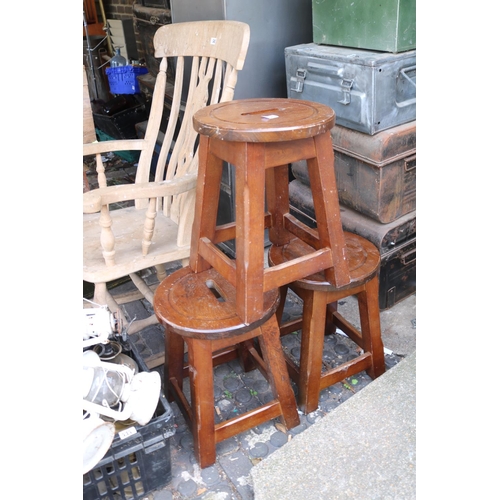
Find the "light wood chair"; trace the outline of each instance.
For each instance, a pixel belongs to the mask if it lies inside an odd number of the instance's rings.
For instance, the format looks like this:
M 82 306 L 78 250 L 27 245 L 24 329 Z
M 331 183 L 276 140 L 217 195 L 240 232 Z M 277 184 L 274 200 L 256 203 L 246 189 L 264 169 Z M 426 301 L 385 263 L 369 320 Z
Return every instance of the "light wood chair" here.
M 98 188 L 83 193 L 83 280 L 95 285 L 93 302 L 106 305 L 120 317 L 130 335 L 157 322 L 156 316 L 128 323 L 117 301 L 108 290 L 107 283 L 128 275 L 143 296 L 152 303 L 154 290 L 139 276 L 140 271 L 155 267 L 159 283 L 166 277 L 164 263 L 179 261 L 186 265 L 189 256 L 198 168 L 197 133 L 193 128 L 192 119 L 194 113 L 207 105 L 232 100 L 239 70 L 243 67 L 249 43 L 250 31 L 248 24 L 234 21 L 201 21 L 167 25 L 159 28 L 154 37 L 155 57 L 161 58 L 160 69 L 156 79 L 148 125 L 143 139 L 117 140 L 90 143 L 84 139 L 83 156 L 96 155 Z M 125 150 L 141 151 L 134 184 L 107 186 L 105 164 L 102 160 L 102 154 Z M 150 180 L 153 155 L 160 129 L 166 97 L 169 103 L 170 113 L 153 181 Z M 172 96 L 167 98 L 167 67 L 171 62 L 175 58 L 175 82 Z M 186 99 L 185 69 L 191 61 L 191 70 Z M 134 200 L 134 207 L 121 208 L 115 204 Z

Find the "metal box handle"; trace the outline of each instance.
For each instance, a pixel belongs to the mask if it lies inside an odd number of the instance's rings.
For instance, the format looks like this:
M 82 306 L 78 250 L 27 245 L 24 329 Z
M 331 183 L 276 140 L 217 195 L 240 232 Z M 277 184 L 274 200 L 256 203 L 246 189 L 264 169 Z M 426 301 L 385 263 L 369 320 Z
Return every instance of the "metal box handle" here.
M 304 81 L 307 75 L 307 70 L 303 68 L 298 68 L 296 71 L 296 75 L 295 77 L 291 77 L 290 79 L 292 83 L 290 90 L 294 92 L 301 93 L 303 89 L 304 83 Z M 292 84 L 294 83 L 295 85 Z
M 416 154 L 413 155 L 408 157 L 404 159 L 404 171 L 406 172 L 411 171 L 416 169 Z

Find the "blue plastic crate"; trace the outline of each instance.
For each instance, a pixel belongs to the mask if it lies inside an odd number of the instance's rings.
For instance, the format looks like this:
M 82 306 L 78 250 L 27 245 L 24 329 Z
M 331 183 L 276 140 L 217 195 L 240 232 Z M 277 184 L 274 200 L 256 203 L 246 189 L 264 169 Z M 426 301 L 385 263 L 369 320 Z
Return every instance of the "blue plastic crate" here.
M 127 66 L 123 66 L 108 68 L 106 70 L 111 93 L 116 94 L 135 94 L 140 93 L 140 87 L 136 76 L 145 74 L 148 72 L 147 68 L 129 65 Z

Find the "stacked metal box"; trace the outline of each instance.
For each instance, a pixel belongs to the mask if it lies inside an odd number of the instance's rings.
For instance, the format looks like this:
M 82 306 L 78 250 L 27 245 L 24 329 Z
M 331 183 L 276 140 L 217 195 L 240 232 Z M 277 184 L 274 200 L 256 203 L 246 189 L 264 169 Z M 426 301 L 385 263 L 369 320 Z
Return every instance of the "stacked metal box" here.
M 287 79 L 287 93 L 289 98 L 321 102 L 333 108 L 336 114 L 336 124 L 332 131 L 336 176 L 344 229 L 362 235 L 378 246 L 382 259 L 380 275 L 380 307 L 385 310 L 416 291 L 416 71 L 415 0 L 382 0 L 368 7 L 366 2 L 339 0 L 313 0 L 313 42 L 284 48 Z M 316 225 L 306 163 L 292 164 L 293 179 L 290 185 L 291 211 L 309 225 Z

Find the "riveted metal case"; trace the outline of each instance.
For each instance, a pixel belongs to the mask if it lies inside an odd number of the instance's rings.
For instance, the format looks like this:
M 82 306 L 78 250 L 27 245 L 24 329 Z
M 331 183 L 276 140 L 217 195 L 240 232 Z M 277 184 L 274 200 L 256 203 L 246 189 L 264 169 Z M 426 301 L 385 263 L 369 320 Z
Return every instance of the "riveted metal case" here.
M 416 211 L 411 212 L 388 224 L 383 224 L 345 206 L 340 205 L 342 223 L 344 230 L 360 235 L 370 241 L 379 249 L 381 256 L 381 263 L 379 275 L 379 306 L 381 310 L 387 309 L 416 292 Z M 310 227 L 316 227 L 315 215 L 311 190 L 309 186 L 298 179 L 294 179 L 289 185 L 290 205 L 290 213 Z
M 393 54 L 350 48 L 308 43 L 285 48 L 285 60 L 288 97 L 319 102 L 328 105 L 336 112 L 336 124 L 372 135 L 381 131 L 416 119 L 416 50 Z
M 382 223 L 389 223 L 416 209 L 416 120 L 370 136 L 341 126 L 335 126 L 331 132 L 334 151 L 335 169 L 338 193 L 340 202 Z M 309 184 L 306 161 L 291 164 L 292 174 L 304 183 Z

